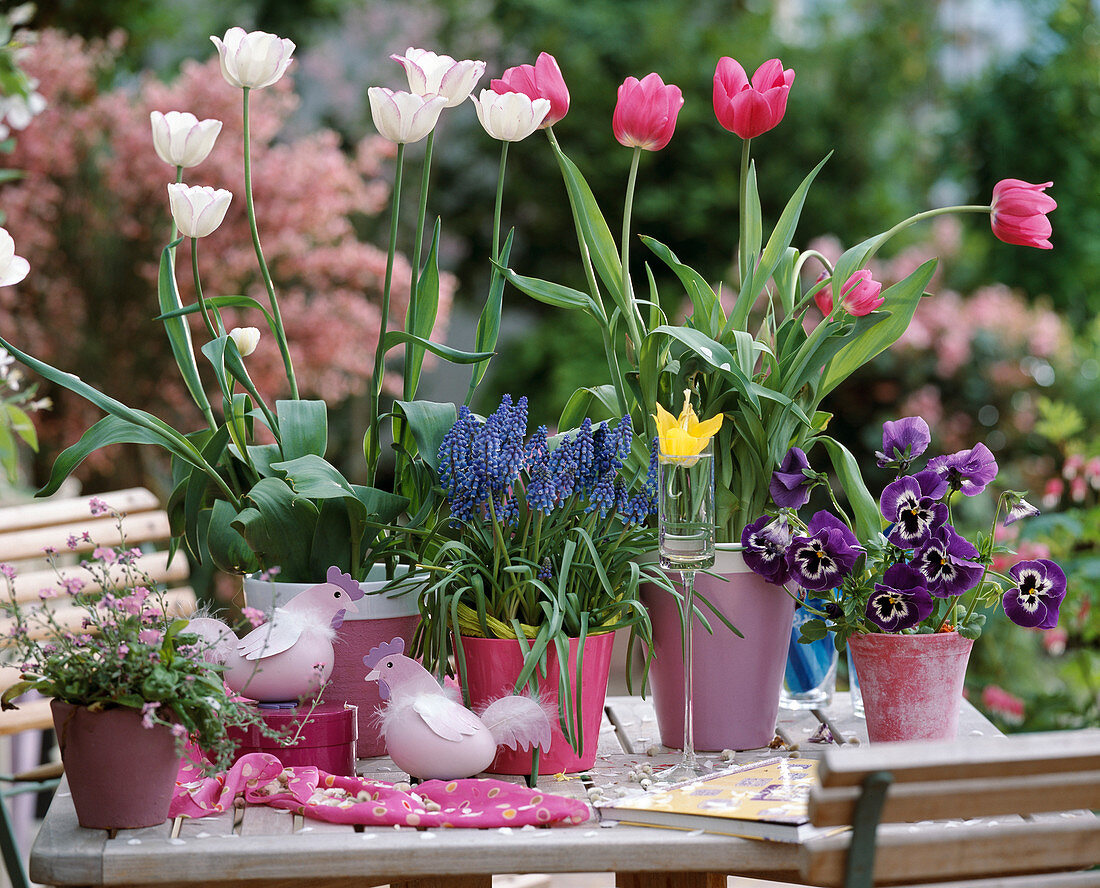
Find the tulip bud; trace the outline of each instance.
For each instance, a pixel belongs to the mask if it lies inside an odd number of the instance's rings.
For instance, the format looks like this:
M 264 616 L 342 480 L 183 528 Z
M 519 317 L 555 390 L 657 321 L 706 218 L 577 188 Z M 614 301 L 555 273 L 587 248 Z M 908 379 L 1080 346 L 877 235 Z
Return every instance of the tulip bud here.
M 883 286 L 880 282 L 874 281 L 870 271 L 862 269 L 852 274 L 841 289 L 841 302 L 846 312 L 851 315 L 857 317 L 865 316 L 880 307 L 885 301 L 880 295 Z
M 0 227 L 0 286 L 9 286 L 21 282 L 29 272 L 30 266 L 26 259 L 15 254 L 15 245 L 14 240 L 5 228 Z
M 232 198 L 231 192 L 223 189 L 215 189 L 209 186 L 188 186 L 182 183 L 172 183 L 167 186 L 170 200 L 171 211 L 176 225 L 182 235 L 194 238 L 207 236 L 219 227 L 223 220 Z
M 640 81 L 633 77 L 628 77 L 618 89 L 618 100 L 613 114 L 612 127 L 616 139 L 626 147 L 635 147 L 654 151 L 663 149 L 669 142 L 674 132 L 678 113 L 684 102 L 680 88 L 671 84 L 666 86 L 658 74 L 652 72 Z
M 229 337 L 233 341 L 242 357 L 246 357 L 254 352 L 260 339 L 260 332 L 258 328 L 254 327 L 235 327 L 229 333 Z
M 506 69 L 501 78 L 491 80 L 491 88 L 498 93 L 516 92 L 524 94 L 533 99 L 544 98 L 550 101 L 550 110 L 539 128 L 546 128 L 555 124 L 565 116 L 569 108 L 570 96 L 558 63 L 552 55 L 542 51 L 534 65 L 522 65 Z
M 421 96 L 441 95 L 447 100 L 444 108 L 456 107 L 466 100 L 485 71 L 486 62 L 477 60 L 457 61 L 448 55 L 438 55 L 431 51 L 409 47 L 403 57 L 395 54 L 389 57 L 403 66 L 407 75 L 411 92 Z
M 154 147 L 158 156 L 165 162 L 175 167 L 190 167 L 198 165 L 207 158 L 222 127 L 222 122 L 216 119 L 207 119 L 200 121 L 192 113 L 173 111 L 163 113 L 154 110 L 150 115 Z
M 230 85 L 240 88 L 258 89 L 272 85 L 282 77 L 291 62 L 295 44 L 290 40 L 262 31 L 245 32 L 241 27 L 231 27 L 220 41 L 215 35 L 210 38 L 218 49 L 223 76 Z
M 521 141 L 533 133 L 539 126 L 550 111 L 550 100 L 541 98 L 533 99 L 522 93 L 510 92 L 501 94 L 490 89 L 482 90 L 479 97 L 469 97 L 475 106 L 479 120 L 488 134 L 495 139 L 511 142 Z
M 713 103 L 716 116 L 723 127 L 745 139 L 755 138 L 777 126 L 785 114 L 789 91 L 795 77 L 793 69 L 784 69 L 779 59 L 772 59 L 762 64 L 754 73 L 751 84 L 742 66 L 732 58 L 724 57 L 718 61 L 713 81 Z
M 368 93 L 373 122 L 381 135 L 390 141 L 401 144 L 416 142 L 423 139 L 434 129 L 440 113 L 448 100 L 442 95 L 422 96 L 407 92 L 395 91 L 380 87 L 370 87 Z
M 1016 245 L 1031 246 L 1042 249 L 1053 249 L 1049 238 L 1053 229 L 1046 215 L 1058 206 L 1053 198 L 1043 192 L 1054 183 L 1032 184 L 1016 179 L 1006 179 L 997 183 L 993 190 L 991 217 L 991 225 L 994 235 L 1003 242 Z

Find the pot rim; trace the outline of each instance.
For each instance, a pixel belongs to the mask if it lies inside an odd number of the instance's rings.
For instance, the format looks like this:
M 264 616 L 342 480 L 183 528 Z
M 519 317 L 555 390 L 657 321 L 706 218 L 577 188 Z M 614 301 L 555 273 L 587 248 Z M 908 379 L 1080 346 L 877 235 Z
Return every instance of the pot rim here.
M 350 622 L 419 616 L 419 592 L 415 589 L 396 595 L 368 594 L 384 588 L 387 580 L 360 580 L 359 585 L 367 594 L 356 602 L 359 614 L 345 613 L 344 622 Z M 295 595 L 319 583 L 295 583 L 261 579 L 258 573 L 243 577 L 244 590 L 247 604 L 269 613 L 276 606 L 283 604 Z M 411 586 L 420 577 L 408 571 Z

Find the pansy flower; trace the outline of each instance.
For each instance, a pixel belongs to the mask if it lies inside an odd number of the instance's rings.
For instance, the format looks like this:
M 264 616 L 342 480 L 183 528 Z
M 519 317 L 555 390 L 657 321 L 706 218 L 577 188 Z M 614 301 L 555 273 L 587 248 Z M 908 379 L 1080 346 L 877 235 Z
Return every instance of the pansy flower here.
M 765 515 L 743 529 L 741 539 L 744 561 L 754 572 L 776 585 L 783 585 L 790 577 L 790 571 L 786 559 L 787 548 L 791 541 L 792 535 L 785 520 L 771 518 Z
M 929 541 L 932 532 L 948 520 L 948 507 L 937 500 L 947 491 L 947 483 L 935 472 L 924 471 L 912 476 L 902 477 L 888 485 L 883 491 L 880 502 L 881 515 L 893 525 L 887 538 L 890 543 L 902 549 L 914 549 Z
M 1056 626 L 1060 605 L 1066 594 L 1066 577 L 1061 568 L 1054 562 L 1046 559 L 1020 561 L 1008 571 L 1016 584 L 1003 595 L 1002 602 L 1006 615 L 1016 624 L 1028 628 L 1051 629 Z
M 932 532 L 929 541 L 914 553 L 912 564 L 922 575 L 928 590 L 934 596 L 943 598 L 961 595 L 974 587 L 978 582 L 983 572 L 983 565 L 976 560 L 979 556 L 977 549 L 968 541 L 959 535 L 950 524 L 944 524 Z
M 862 551 L 857 539 L 848 527 L 830 513 L 822 511 L 815 514 L 808 523 L 806 535 L 793 538 L 787 553 L 787 563 L 792 577 L 802 588 L 812 591 L 824 591 L 838 586 L 851 571 Z
M 866 614 L 870 621 L 886 632 L 896 632 L 915 626 L 931 614 L 933 607 L 933 598 L 925 586 L 924 576 L 910 565 L 900 563 L 891 566 L 884 573 L 882 582 L 875 584 L 874 591 L 867 601 Z
M 797 447 L 792 447 L 785 456 L 777 470 L 773 473 L 769 486 L 769 492 L 775 504 L 781 508 L 798 509 L 809 501 L 814 479 L 806 475 L 804 471 L 809 468 L 808 459 L 804 451 Z
M 998 473 L 998 466 L 993 455 L 984 444 L 978 443 L 973 448 L 948 455 L 931 458 L 927 465 L 927 470 L 934 471 L 947 482 L 952 490 L 960 490 L 966 496 L 979 495 Z
M 926 450 L 931 440 L 930 430 L 925 420 L 917 415 L 893 421 L 886 421 L 883 425 L 883 443 L 881 451 L 876 452 L 877 464 L 883 468 L 897 466 L 903 471 L 907 469 L 910 462 Z
M 1006 527 L 1025 518 L 1034 517 L 1041 514 L 1038 508 L 1024 499 L 1020 494 L 1010 491 L 1005 494 L 1008 511 L 1002 525 Z

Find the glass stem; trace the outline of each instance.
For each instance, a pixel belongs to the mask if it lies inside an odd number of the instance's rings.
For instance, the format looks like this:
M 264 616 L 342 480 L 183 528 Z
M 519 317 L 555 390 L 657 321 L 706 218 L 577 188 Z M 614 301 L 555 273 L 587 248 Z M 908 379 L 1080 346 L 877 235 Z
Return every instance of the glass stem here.
M 694 748 L 693 719 L 693 662 L 694 586 L 695 570 L 680 570 L 681 579 L 684 590 L 683 644 L 684 664 L 684 732 L 682 764 L 694 771 L 696 765 L 696 758 Z

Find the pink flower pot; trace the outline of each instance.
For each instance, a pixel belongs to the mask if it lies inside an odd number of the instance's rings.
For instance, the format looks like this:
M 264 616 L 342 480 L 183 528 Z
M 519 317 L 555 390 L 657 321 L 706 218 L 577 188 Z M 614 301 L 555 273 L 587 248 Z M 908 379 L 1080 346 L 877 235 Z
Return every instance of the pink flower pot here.
M 405 641 L 407 651 L 411 649 L 413 636 L 419 623 L 418 596 L 415 590 L 396 597 L 368 594 L 356 602 L 359 614 L 347 614 L 334 642 L 334 665 L 324 698 L 327 703 L 348 703 L 358 708 L 356 754 L 359 758 L 385 755 L 385 743 L 378 729 L 376 713 L 382 704 L 377 683 L 363 681 L 368 670 L 363 663 L 363 658 L 374 647 L 399 636 Z M 314 584 L 285 583 L 262 581 L 254 577 L 246 577 L 243 582 L 247 604 L 268 613 L 275 607 L 285 603 Z M 386 586 L 383 567 L 377 566 L 371 570 L 368 580 L 360 582 L 360 588 L 367 593 L 377 592 Z
M 609 675 L 615 633 L 587 636 L 584 647 L 579 699 L 583 744 L 579 755 L 572 747 L 562 731 L 557 717 L 552 720 L 552 738 L 549 752 L 540 752 L 539 774 L 585 771 L 592 767 L 595 761 Z M 462 686 L 468 690 L 471 705 L 475 712 L 500 697 L 512 694 L 523 665 L 523 655 L 518 642 L 511 639 L 490 639 L 462 636 L 465 658 L 465 670 L 458 656 Z M 549 712 L 558 713 L 558 659 L 555 646 L 551 645 L 546 655 L 546 678 L 539 677 L 538 692 Z M 515 751 L 502 746 L 487 772 L 501 774 L 527 774 L 531 772 L 532 751 Z M 577 639 L 569 639 L 569 683 L 574 706 L 578 701 L 576 678 Z M 533 691 L 533 685 L 529 683 L 524 692 Z
M 872 634 L 851 636 L 848 640 L 861 690 L 869 738 L 873 742 L 920 740 L 952 740 L 956 737 L 965 673 L 973 641 L 953 632 L 915 635 Z
M 714 630 L 710 634 L 696 616 L 694 628 L 693 714 L 695 750 L 703 751 L 740 750 L 764 747 L 773 739 L 795 607 L 788 593 L 752 572 L 743 560 L 739 546 L 719 544 L 713 571 L 718 578 L 699 572 L 694 580 L 697 593 L 712 602 L 745 636 L 736 636 L 701 602 L 696 603 Z M 650 673 L 654 704 L 663 745 L 678 749 L 683 746 L 684 672 L 679 610 L 672 595 L 649 583 L 642 588 L 642 599 L 650 614 L 654 637 L 654 658 Z
M 167 819 L 180 763 L 180 754 L 170 730 L 161 724 L 146 730 L 139 710 L 116 708 L 95 711 L 53 699 L 50 706 L 72 799 L 80 826 L 91 829 L 141 828 L 161 824 Z M 135 765 L 140 765 L 140 773 L 135 772 Z

